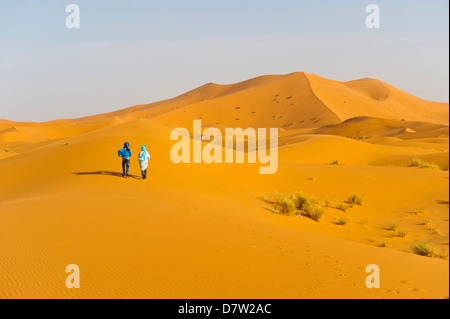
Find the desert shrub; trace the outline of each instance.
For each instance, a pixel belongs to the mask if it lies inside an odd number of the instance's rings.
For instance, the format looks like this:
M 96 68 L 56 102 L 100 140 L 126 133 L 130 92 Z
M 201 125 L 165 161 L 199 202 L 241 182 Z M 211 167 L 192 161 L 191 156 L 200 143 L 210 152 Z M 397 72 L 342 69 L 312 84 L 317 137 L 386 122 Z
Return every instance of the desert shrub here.
M 422 165 L 422 160 L 418 159 L 420 158 L 415 157 L 410 161 L 410 165 L 408 166 L 413 167 L 420 167 L 421 163 Z
M 314 204 L 318 205 L 319 202 L 317 198 L 312 196 L 310 197 L 309 198 L 311 203 Z
M 295 206 L 293 202 L 290 198 L 286 197 L 281 197 L 283 198 L 278 197 L 274 203 L 274 208 L 282 214 L 287 215 L 289 215 L 295 210 Z
M 416 167 L 426 169 L 441 170 L 440 166 L 439 165 L 423 161 L 420 159 L 416 157 L 412 159 L 409 166 L 412 167 Z
M 295 205 L 296 209 L 304 211 L 308 205 L 313 204 L 317 204 L 318 202 L 318 200 L 314 197 L 310 197 L 305 194 L 306 193 L 301 192 L 297 192 L 292 195 L 292 198 Z
M 398 237 L 405 238 L 407 234 L 407 232 L 405 231 L 398 231 L 397 234 Z
M 316 221 L 317 222 L 319 222 L 324 212 L 322 208 L 315 203 L 309 202 L 304 206 L 303 214 L 302 212 L 303 215 L 312 219 Z
M 347 219 L 342 217 L 340 219 L 339 217 L 338 225 L 342 225 L 340 226 L 345 225 L 347 224 Z
M 388 247 L 388 244 L 386 242 L 382 241 L 378 243 L 377 246 L 380 247 Z
M 388 226 L 388 230 L 396 231 L 398 229 L 398 225 L 395 223 L 393 223 Z
M 346 212 L 348 208 L 348 206 L 343 203 L 339 202 L 338 204 L 337 202 L 336 209 L 340 210 L 344 212 Z
M 440 166 L 439 165 L 427 162 L 424 162 L 420 168 L 427 169 L 437 170 L 441 170 Z
M 426 219 L 428 220 L 424 220 L 420 225 L 427 226 L 431 224 L 430 220 Z
M 433 248 L 430 244 L 423 242 L 419 242 L 412 245 L 411 248 L 414 254 L 431 257 L 434 253 L 434 249 Z
M 297 192 L 292 195 L 292 199 L 296 209 L 302 211 L 302 215 L 306 216 L 318 222 L 323 214 L 323 210 L 318 204 L 317 198 L 308 196 L 302 192 Z
M 448 259 L 448 254 L 439 251 L 430 244 L 425 242 L 417 242 L 412 245 L 411 248 L 414 254 L 415 254 L 428 257 L 435 257 L 439 258 Z
M 331 164 L 334 165 L 339 165 L 339 163 L 340 165 L 339 160 L 336 159 L 332 161 Z
M 264 194 L 259 197 L 265 201 L 273 204 L 274 208 L 275 209 L 271 211 L 275 213 L 280 213 L 286 215 L 290 215 L 297 210 L 303 215 L 308 217 L 318 222 L 323 214 L 323 209 L 319 206 L 317 198 L 308 196 L 302 192 L 297 192 L 293 194 L 284 194 L 279 192 L 275 192 L 275 196 L 270 199 Z
M 360 205 L 361 206 L 363 202 L 362 198 L 357 194 L 355 194 L 351 195 L 347 200 L 347 203 L 352 204 Z

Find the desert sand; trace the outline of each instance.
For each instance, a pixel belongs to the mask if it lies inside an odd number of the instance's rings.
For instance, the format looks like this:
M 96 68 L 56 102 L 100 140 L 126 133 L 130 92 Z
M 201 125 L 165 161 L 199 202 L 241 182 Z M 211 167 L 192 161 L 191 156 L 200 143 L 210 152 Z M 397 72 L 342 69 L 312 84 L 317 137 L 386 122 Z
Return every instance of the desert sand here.
M 263 76 L 232 85 L 208 84 L 172 99 L 78 119 L 58 120 L 43 123 L 0 121 L 0 298 L 449 298 L 449 266 L 448 261 L 449 223 L 449 105 L 420 99 L 378 80 L 364 79 L 347 82 L 332 81 L 312 74 L 293 74 Z M 192 128 L 193 119 L 201 119 L 204 127 L 279 128 L 279 165 L 276 175 L 259 175 L 258 164 L 173 164 L 169 156 L 173 143 L 168 137 L 174 127 Z M 268 199 L 277 192 L 288 194 L 297 191 L 316 197 L 324 213 L 318 222 L 300 214 L 283 215 L 276 212 Z M 123 178 L 117 151 L 127 140 L 133 152 L 129 179 Z M 147 180 L 141 180 L 137 156 L 141 144 L 146 144 L 151 155 Z M 80 268 L 80 289 L 68 289 L 65 285 L 67 264 L 77 264 Z M 381 287 L 368 289 L 365 283 L 369 263 L 380 266 Z M 419 256 L 410 248 L 417 242 L 428 242 L 443 258 Z M 344 203 L 355 192 L 363 199 L 362 205 Z M 428 165 L 422 168 L 409 166 L 415 157 Z M 347 206 L 346 212 L 335 208 L 339 203 Z

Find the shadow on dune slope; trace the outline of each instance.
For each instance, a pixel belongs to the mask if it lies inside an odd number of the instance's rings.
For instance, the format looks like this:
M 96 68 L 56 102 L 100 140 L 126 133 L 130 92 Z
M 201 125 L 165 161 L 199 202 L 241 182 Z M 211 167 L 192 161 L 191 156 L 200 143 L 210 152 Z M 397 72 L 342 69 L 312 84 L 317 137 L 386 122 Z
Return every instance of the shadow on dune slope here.
M 123 178 L 122 173 L 117 172 L 105 171 L 97 171 L 93 172 L 74 172 L 71 174 L 78 175 L 104 175 L 118 177 Z M 130 178 L 138 179 L 142 179 L 141 178 L 135 175 L 129 175 Z

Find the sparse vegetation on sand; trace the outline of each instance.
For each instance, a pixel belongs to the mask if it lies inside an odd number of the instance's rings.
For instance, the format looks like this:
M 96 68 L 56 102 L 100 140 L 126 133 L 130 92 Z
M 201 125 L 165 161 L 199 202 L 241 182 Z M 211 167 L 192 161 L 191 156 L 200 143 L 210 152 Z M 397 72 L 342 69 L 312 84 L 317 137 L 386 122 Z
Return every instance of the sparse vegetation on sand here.
M 348 220 L 346 218 L 340 217 L 337 224 L 342 226 L 345 225 L 346 225 Z
M 315 197 L 308 196 L 302 192 L 298 192 L 291 194 L 284 194 L 276 192 L 274 201 L 272 201 L 267 198 L 267 196 L 264 196 L 264 200 L 273 204 L 274 208 L 273 212 L 278 213 L 285 215 L 290 215 L 296 211 L 298 211 L 302 215 L 312 219 L 318 222 L 324 213 L 323 209 L 319 206 L 318 201 Z
M 380 247 L 388 247 L 388 244 L 384 241 L 380 241 L 382 242 L 378 242 L 377 246 Z
M 416 167 L 424 169 L 441 170 L 441 169 L 439 165 L 427 162 L 424 161 L 416 157 L 412 159 L 409 165 L 411 167 Z
M 293 199 L 291 199 L 287 197 L 280 197 L 275 201 L 274 206 L 275 210 L 279 211 L 281 214 L 285 215 L 289 215 L 293 212 L 295 211 L 295 206 L 292 200 Z
M 398 224 L 394 223 L 393 223 L 388 226 L 388 230 L 395 231 L 398 229 Z
M 394 232 L 390 234 L 389 237 L 396 237 L 405 238 L 407 234 L 407 231 L 403 230 L 396 230 L 398 229 L 398 225 L 394 223 L 388 227 L 388 230 L 390 230 Z
M 297 192 L 292 195 L 293 200 L 295 205 L 298 210 L 304 210 L 309 206 L 312 204 L 317 204 L 318 202 L 318 200 L 314 197 L 310 197 L 305 194 L 302 192 Z
M 428 257 L 433 257 L 445 259 L 448 259 L 448 255 L 443 252 L 439 251 L 430 244 L 425 242 L 417 242 L 412 245 L 411 248 L 414 254 L 415 254 Z
M 338 204 L 337 202 L 336 209 L 340 210 L 344 212 L 346 212 L 349 206 L 344 204 L 345 203 L 340 202 Z
M 428 220 L 424 220 L 420 225 L 425 226 L 429 226 L 431 224 L 430 220 L 426 219 Z
M 397 234 L 398 237 L 405 238 L 407 234 L 407 232 L 405 231 L 398 231 Z
M 361 197 L 357 194 L 354 194 L 349 197 L 348 196 L 347 203 L 352 204 L 360 205 L 360 207 L 363 203 L 363 201 Z
M 423 214 L 424 212 L 424 207 L 422 206 L 418 206 L 417 208 L 416 206 L 416 210 L 415 208 L 414 214 Z
M 340 165 L 340 164 L 339 160 L 335 159 L 330 163 L 333 165 Z
M 295 192 L 292 196 L 296 209 L 302 212 L 302 215 L 306 216 L 318 222 L 323 214 L 323 210 L 318 204 L 317 198 L 308 196 L 302 192 Z
M 302 215 L 304 215 L 316 221 L 317 222 L 319 222 L 324 212 L 322 208 L 316 204 L 310 203 L 306 205 L 304 212 L 302 212 Z

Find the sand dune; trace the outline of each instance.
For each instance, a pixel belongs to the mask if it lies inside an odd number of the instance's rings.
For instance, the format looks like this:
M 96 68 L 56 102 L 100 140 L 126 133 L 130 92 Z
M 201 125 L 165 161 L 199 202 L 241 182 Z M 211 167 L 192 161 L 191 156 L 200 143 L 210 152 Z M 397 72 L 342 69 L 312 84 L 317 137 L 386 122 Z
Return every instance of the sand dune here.
M 331 81 L 315 75 L 310 75 L 309 77 L 312 88 L 325 104 L 333 106 L 333 111 L 343 120 L 359 116 L 367 116 L 381 118 L 414 121 L 422 121 L 441 124 L 448 124 L 448 103 L 439 103 L 427 101 L 418 98 L 376 79 L 364 79 L 346 82 Z
M 209 84 L 170 100 L 83 118 L 39 123 L 0 121 L 0 298 L 449 298 L 448 260 L 414 255 L 410 246 L 417 241 L 427 241 L 440 251 L 448 252 L 448 171 L 407 167 L 413 156 L 448 168 L 448 107 L 418 99 L 377 80 L 337 82 L 302 73 L 280 76 L 266 76 L 230 85 Z M 204 127 L 280 127 L 279 168 L 274 175 L 258 175 L 258 164 L 173 164 L 168 156 L 173 142 L 169 140 L 171 129 L 180 125 L 190 129 L 193 119 L 201 119 Z M 297 217 L 274 214 L 272 205 L 263 199 L 276 191 L 287 193 L 302 191 L 317 198 L 325 213 L 319 223 L 302 215 Z M 121 164 L 116 152 L 127 139 L 133 151 L 130 179 L 121 178 Z M 141 144 L 146 144 L 151 155 L 148 181 L 141 180 L 136 155 Z M 65 266 L 74 263 L 81 267 L 81 289 L 66 289 Z M 365 267 L 370 264 L 380 265 L 382 283 L 380 289 L 367 289 Z M 355 192 L 365 200 L 362 206 L 344 203 Z M 395 224 L 408 235 L 400 238 L 389 226 Z M 345 212 L 336 208 L 338 203 L 349 206 Z M 337 225 L 343 217 L 348 224 Z
M 437 153 L 435 150 L 425 149 L 410 147 L 400 147 L 385 145 L 376 145 L 336 136 L 326 135 L 300 135 L 301 140 L 297 143 L 294 143 L 280 148 L 279 152 L 281 157 L 292 162 L 330 164 L 336 160 L 341 164 L 358 165 L 371 165 L 373 163 L 389 157 L 402 156 L 406 161 L 403 166 L 407 166 L 414 157 L 421 157 L 426 154 L 430 158 Z M 394 161 L 391 162 L 385 161 L 383 166 L 401 166 Z M 445 154 L 439 151 L 438 155 Z M 448 166 L 448 158 L 446 163 Z
M 418 121 L 393 120 L 369 117 L 354 117 L 336 125 L 322 127 L 314 131 L 314 133 L 321 134 L 330 134 L 356 138 L 395 137 L 405 140 L 408 139 L 413 139 L 433 137 L 446 138 L 448 139 L 449 131 L 448 125 L 442 125 Z

